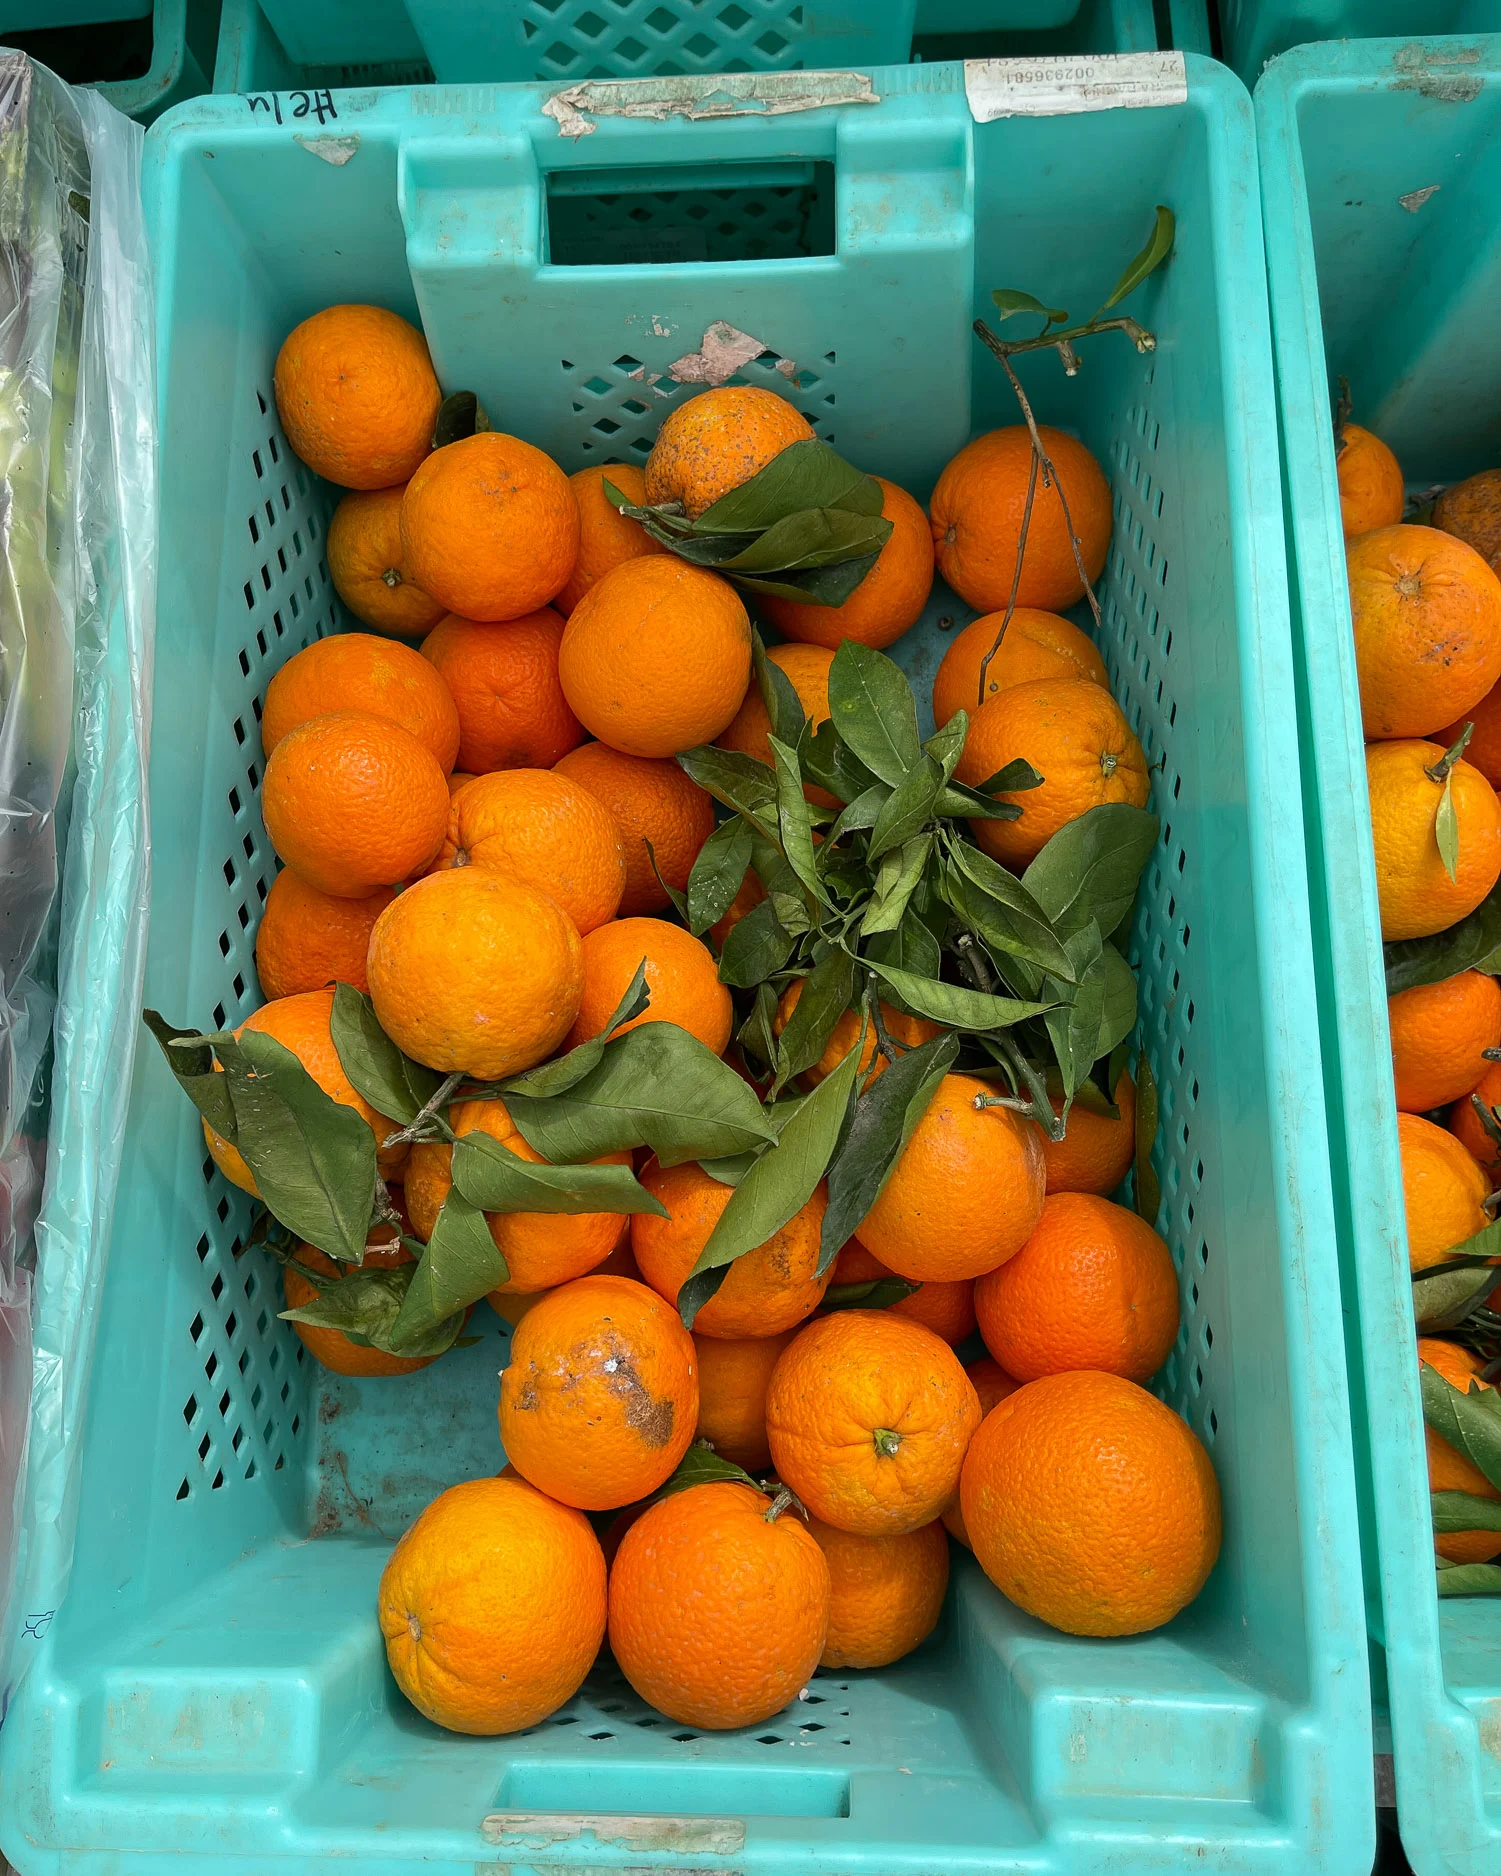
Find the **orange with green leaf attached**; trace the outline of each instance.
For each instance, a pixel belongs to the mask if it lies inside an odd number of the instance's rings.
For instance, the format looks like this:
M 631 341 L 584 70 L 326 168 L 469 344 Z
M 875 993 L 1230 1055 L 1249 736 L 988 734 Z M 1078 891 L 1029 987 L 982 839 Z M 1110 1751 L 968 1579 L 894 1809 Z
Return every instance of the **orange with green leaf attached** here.
M 1501 1105 L 1501 1064 L 1490 1063 L 1470 1095 L 1455 1102 L 1447 1114 L 1449 1128 L 1491 1181 L 1501 1180 L 1501 1125 L 1495 1116 Z
M 1491 784 L 1463 758 L 1457 747 L 1416 740 L 1389 740 L 1367 745 L 1366 762 L 1382 936 L 1388 942 L 1428 936 L 1445 930 L 1476 909 L 1501 877 L 1501 805 Z
M 1424 1425 L 1430 1490 L 1434 1492 L 1462 1492 L 1494 1502 L 1501 1501 L 1501 1492 L 1468 1456 L 1457 1449 L 1431 1426 Z M 1432 1337 L 1420 1337 L 1417 1346 L 1419 1363 L 1436 1371 L 1449 1385 L 1464 1394 L 1480 1390 L 1494 1397 L 1493 1383 L 1481 1378 L 1485 1363 L 1477 1354 L 1452 1342 Z M 1501 1554 L 1501 1531 L 1480 1529 L 1436 1535 L 1435 1548 L 1440 1556 L 1453 1563 L 1483 1563 Z
M 1460 1139 L 1419 1115 L 1397 1114 L 1410 1264 L 1414 1272 L 1442 1263 L 1450 1252 L 1483 1230 L 1491 1221 L 1483 1205 L 1490 1191 L 1490 1181 Z

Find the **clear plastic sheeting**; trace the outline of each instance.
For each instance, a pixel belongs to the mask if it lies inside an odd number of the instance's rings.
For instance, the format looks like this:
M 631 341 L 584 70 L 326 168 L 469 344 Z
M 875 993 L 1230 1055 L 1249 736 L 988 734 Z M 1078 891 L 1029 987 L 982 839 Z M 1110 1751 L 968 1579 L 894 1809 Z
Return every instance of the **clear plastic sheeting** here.
M 0 1711 L 63 1591 L 69 1558 L 84 1399 L 131 1073 L 145 941 L 148 857 L 146 776 L 151 644 L 155 599 L 155 392 L 150 268 L 139 193 L 142 129 L 87 90 L 73 91 L 22 55 L 0 50 Z

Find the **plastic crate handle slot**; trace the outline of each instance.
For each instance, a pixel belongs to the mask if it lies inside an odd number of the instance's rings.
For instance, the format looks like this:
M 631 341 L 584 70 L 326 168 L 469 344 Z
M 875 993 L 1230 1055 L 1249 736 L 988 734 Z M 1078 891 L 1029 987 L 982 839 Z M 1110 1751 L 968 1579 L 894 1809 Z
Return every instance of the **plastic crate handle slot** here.
M 851 460 L 923 493 L 968 434 L 973 283 L 972 126 L 961 99 L 924 99 L 922 112 L 900 97 L 873 107 L 818 111 L 784 121 L 777 161 L 766 161 L 764 130 L 753 118 L 659 124 L 603 119 L 581 150 L 540 116 L 532 133 L 405 139 L 399 156 L 398 195 L 414 289 L 443 385 L 476 390 L 494 425 L 533 440 L 572 470 L 594 461 L 643 460 L 663 413 L 682 392 L 669 367 L 701 348 L 707 327 L 719 321 L 762 340 L 765 351 L 740 376 L 779 389 Z

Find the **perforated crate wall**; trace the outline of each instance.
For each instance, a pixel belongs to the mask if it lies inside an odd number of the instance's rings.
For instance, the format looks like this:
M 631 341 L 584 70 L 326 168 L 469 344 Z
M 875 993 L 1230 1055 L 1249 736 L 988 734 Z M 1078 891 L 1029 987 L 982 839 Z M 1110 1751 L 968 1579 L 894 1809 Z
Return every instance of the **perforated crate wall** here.
M 801 69 L 812 27 L 803 0 L 524 0 L 517 25 L 537 79 L 574 82 L 594 78 L 763 70 Z

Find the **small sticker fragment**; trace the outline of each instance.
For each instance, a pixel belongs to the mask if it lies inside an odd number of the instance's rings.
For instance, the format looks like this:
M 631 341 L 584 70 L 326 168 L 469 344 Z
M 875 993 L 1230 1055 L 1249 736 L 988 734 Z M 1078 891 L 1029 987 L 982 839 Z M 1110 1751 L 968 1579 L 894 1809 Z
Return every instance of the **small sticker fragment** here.
M 679 383 L 695 383 L 715 386 L 722 385 L 745 365 L 769 349 L 763 341 L 741 331 L 724 320 L 714 322 L 705 330 L 700 350 L 677 359 L 668 366 L 667 375 Z
M 1435 184 L 1398 196 L 1399 205 L 1409 212 L 1415 214 L 1440 189 L 1441 185 Z
M 633 80 L 589 80 L 557 91 L 545 101 L 541 110 L 558 124 L 560 135 L 574 140 L 594 133 L 594 117 L 613 116 L 662 121 L 674 115 L 692 120 L 744 115 L 771 116 L 844 105 L 880 103 L 869 76 L 854 72 L 788 72 L 679 75 Z
M 1183 104 L 1187 99 L 1186 63 L 1182 51 L 1084 55 L 1062 58 L 1005 58 L 965 61 L 965 87 L 973 119 L 982 123 L 1015 115 L 1049 116 L 1123 108 L 1151 108 Z
M 312 154 L 335 167 L 344 167 L 358 151 L 360 146 L 360 136 L 354 135 L 341 137 L 331 136 L 312 137 L 297 135 L 293 139 Z

